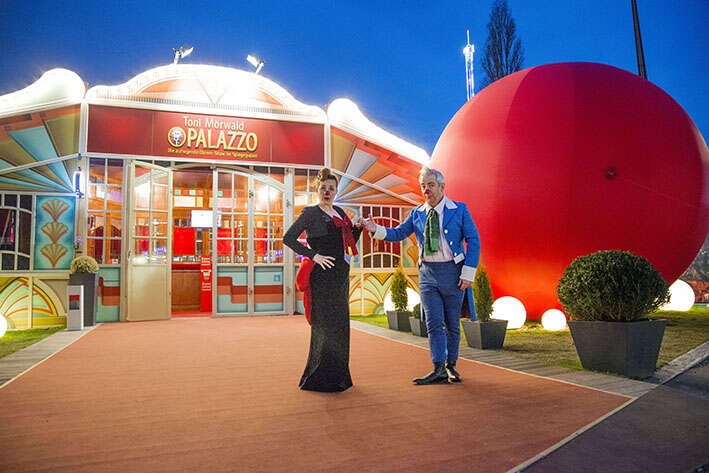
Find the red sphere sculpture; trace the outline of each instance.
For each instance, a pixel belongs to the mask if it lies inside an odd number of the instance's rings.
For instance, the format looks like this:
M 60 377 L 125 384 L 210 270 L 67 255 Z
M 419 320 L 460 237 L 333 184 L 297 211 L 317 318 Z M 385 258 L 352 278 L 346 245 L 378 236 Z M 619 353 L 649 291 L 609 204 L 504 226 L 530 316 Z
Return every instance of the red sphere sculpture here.
M 447 196 L 467 203 L 482 239 L 481 261 L 486 265 L 495 298 L 509 295 L 520 299 L 527 309 L 528 319 L 539 320 L 546 309 L 561 307 L 556 296 L 557 283 L 567 265 L 576 257 L 605 249 L 622 249 L 647 258 L 670 284 L 677 279 L 695 258 L 709 230 L 709 152 L 703 138 L 686 112 L 663 90 L 636 75 L 614 67 L 591 63 L 559 63 L 525 69 L 492 83 L 462 107 L 445 128 L 434 150 L 431 165 L 445 175 Z

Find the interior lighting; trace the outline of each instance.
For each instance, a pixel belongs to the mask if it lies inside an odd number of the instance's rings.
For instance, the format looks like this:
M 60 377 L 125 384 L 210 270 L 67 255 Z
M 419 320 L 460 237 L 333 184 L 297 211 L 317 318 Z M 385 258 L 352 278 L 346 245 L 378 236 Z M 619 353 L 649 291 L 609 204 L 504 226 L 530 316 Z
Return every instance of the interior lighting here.
M 246 59 L 250 64 L 256 68 L 255 73 L 256 74 L 258 74 L 263 66 L 264 66 L 265 62 L 256 55 L 252 54 L 249 54 Z
M 0 316 L 0 338 L 2 338 L 6 332 L 7 330 L 8 325 L 5 316 L 1 315 Z
M 670 295 L 670 301 L 661 307 L 660 310 L 683 311 L 687 311 L 691 309 L 694 304 L 695 298 L 694 292 L 691 286 L 687 283 L 678 279 L 669 287 Z
M 174 54 L 174 59 L 173 64 L 178 64 L 179 60 L 189 55 L 193 51 L 194 47 L 184 44 L 178 49 L 173 48 Z
M 544 329 L 551 331 L 556 331 L 563 330 L 566 326 L 566 318 L 563 312 L 557 309 L 549 309 L 543 313 L 541 321 Z
M 414 306 L 420 302 L 420 296 L 416 291 L 408 287 L 406 288 L 408 304 L 407 302 L 407 310 L 412 311 Z M 391 297 L 391 291 L 388 291 L 383 304 L 384 311 L 394 311 L 395 307 Z
M 492 306 L 493 310 L 491 317 L 492 318 L 508 321 L 507 329 L 516 329 L 522 327 L 526 319 L 526 310 L 522 302 L 515 298 L 510 296 L 504 296 L 494 301 Z

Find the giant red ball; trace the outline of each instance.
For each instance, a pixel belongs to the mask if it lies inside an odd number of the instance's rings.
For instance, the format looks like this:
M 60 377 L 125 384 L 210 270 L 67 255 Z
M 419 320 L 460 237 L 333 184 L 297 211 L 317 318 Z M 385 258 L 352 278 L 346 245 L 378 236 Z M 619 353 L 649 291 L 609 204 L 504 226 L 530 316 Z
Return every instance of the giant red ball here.
M 694 259 L 707 234 L 709 222 L 709 151 L 699 131 L 684 110 L 665 91 L 636 75 L 614 67 L 591 63 L 559 63 L 530 68 L 510 75 L 485 88 L 458 111 L 442 133 L 432 156 L 432 167 L 444 172 L 447 196 L 467 203 L 482 239 L 481 261 L 486 265 L 495 298 L 510 295 L 523 301 L 530 319 L 539 320 L 546 309 L 561 307 L 556 296 L 557 283 L 567 265 L 576 257 L 604 249 L 622 249 L 647 258 L 670 284 L 679 277 Z

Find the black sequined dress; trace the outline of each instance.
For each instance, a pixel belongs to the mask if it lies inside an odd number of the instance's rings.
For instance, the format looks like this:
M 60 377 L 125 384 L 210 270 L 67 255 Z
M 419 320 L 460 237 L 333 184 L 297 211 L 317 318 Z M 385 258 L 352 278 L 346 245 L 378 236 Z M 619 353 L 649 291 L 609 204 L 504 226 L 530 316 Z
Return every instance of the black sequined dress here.
M 284 243 L 298 254 L 311 258 L 318 254 L 335 257 L 335 266 L 324 270 L 316 263 L 310 276 L 311 300 L 311 337 L 308 361 L 300 381 L 300 389 L 325 392 L 333 392 L 344 391 L 353 385 L 349 370 L 349 342 L 350 338 L 349 317 L 349 266 L 344 257 L 344 247 L 341 229 L 335 226 L 333 219 L 318 206 L 306 207 L 284 236 Z M 296 240 L 305 231 L 309 248 Z M 362 229 L 352 228 L 355 241 L 359 238 Z M 334 207 L 338 214 L 345 218 L 345 212 L 338 207 Z

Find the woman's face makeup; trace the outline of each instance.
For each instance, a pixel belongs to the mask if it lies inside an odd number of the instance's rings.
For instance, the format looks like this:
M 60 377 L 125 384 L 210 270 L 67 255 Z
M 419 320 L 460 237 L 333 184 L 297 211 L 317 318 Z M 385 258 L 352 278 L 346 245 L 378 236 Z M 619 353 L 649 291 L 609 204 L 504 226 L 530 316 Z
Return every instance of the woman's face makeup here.
M 337 185 L 335 179 L 328 179 L 319 184 L 318 191 L 321 204 L 322 203 L 328 204 L 332 204 L 336 195 L 337 191 Z

